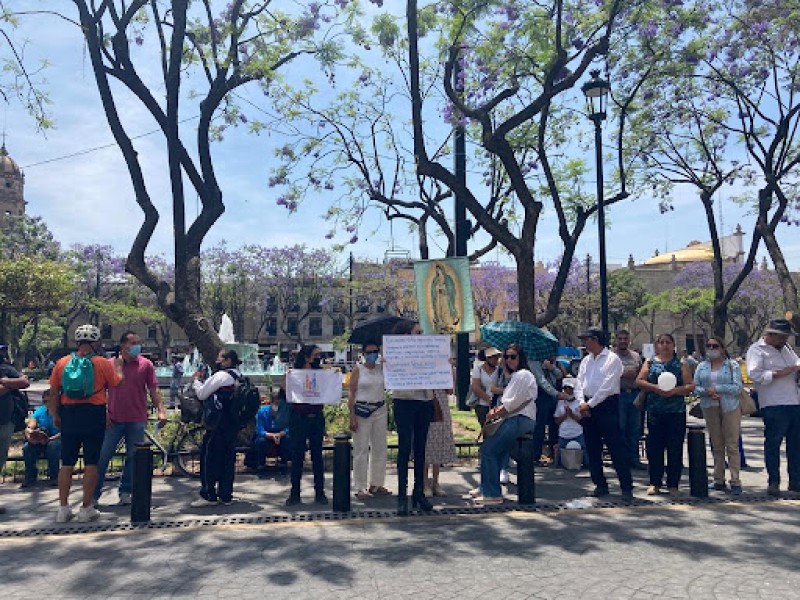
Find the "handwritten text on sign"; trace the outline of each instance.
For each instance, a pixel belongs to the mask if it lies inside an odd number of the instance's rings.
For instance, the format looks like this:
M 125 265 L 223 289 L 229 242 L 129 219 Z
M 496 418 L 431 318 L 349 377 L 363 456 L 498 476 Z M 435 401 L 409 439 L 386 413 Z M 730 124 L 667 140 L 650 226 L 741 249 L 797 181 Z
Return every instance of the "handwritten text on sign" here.
M 450 338 L 446 335 L 391 335 L 383 337 L 384 375 L 386 389 L 404 390 L 413 389 L 453 389 L 452 368 L 450 362 Z
M 292 403 L 323 404 L 340 404 L 342 396 L 342 372 L 326 369 L 315 369 L 311 370 L 299 369 L 291 369 L 286 375 L 287 402 Z

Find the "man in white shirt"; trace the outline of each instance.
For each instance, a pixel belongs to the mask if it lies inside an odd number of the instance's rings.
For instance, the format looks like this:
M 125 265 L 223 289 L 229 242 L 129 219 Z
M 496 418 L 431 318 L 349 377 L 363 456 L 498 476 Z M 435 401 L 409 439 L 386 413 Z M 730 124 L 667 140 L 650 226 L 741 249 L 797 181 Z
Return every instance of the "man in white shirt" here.
M 591 478 L 596 487 L 590 496 L 601 497 L 609 494 L 608 484 L 603 471 L 602 452 L 604 441 L 608 448 L 619 481 L 623 500 L 632 501 L 632 480 L 629 462 L 622 440 L 619 424 L 619 403 L 620 381 L 623 370 L 621 359 L 606 347 L 607 341 L 606 332 L 596 327 L 590 327 L 580 336 L 588 353 L 582 360 L 577 377 L 575 396 L 579 404 L 587 447 Z
M 784 319 L 771 320 L 762 338 L 750 346 L 745 357 L 748 377 L 754 382 L 758 395 L 759 404 L 763 416 L 765 441 L 764 446 L 765 464 L 768 475 L 768 495 L 775 497 L 780 497 L 780 446 L 785 437 L 789 479 L 788 491 L 800 492 L 800 386 L 800 359 L 787 343 L 790 335 L 797 335 L 791 328 L 791 323 Z

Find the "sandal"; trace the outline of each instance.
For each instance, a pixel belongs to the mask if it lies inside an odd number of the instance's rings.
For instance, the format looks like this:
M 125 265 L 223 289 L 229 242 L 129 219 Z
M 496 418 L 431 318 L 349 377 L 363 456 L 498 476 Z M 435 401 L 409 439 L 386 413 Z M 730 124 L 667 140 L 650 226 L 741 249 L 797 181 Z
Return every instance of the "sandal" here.
M 365 500 L 369 499 L 373 496 L 372 495 L 368 490 L 364 489 L 363 489 L 356 492 L 355 497 L 360 500 Z
M 386 488 L 382 486 L 373 486 L 369 488 L 369 494 L 377 496 L 387 496 L 392 495 L 392 492 Z

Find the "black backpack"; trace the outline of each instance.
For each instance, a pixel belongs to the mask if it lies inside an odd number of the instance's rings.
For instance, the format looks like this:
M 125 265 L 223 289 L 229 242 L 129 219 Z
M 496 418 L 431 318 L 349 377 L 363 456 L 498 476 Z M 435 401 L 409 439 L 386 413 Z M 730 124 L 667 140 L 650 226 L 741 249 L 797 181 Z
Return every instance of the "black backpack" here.
M 257 387 L 251 383 L 248 377 L 238 374 L 236 370 L 229 369 L 227 372 L 235 379 L 235 385 L 231 400 L 230 413 L 233 421 L 240 429 L 245 427 L 254 420 L 261 403 L 260 393 Z
M 28 405 L 29 407 L 27 393 L 15 390 L 10 392 L 9 393 L 13 399 L 12 420 L 14 424 L 14 432 L 18 432 L 25 429 L 28 418 Z

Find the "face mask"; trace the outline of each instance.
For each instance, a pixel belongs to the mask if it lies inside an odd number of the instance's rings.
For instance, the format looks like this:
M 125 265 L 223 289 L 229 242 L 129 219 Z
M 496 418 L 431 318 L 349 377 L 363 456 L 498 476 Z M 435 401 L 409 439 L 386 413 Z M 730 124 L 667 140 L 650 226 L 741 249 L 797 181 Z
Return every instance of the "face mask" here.
M 717 349 L 710 349 L 708 350 L 707 351 L 707 358 L 710 360 L 715 360 L 721 357 L 721 351 Z
M 372 364 L 376 363 L 377 360 L 379 356 L 379 352 L 370 352 L 365 355 L 365 359 L 367 363 L 371 363 Z
M 312 359 L 311 363 L 314 368 L 316 368 L 320 367 L 321 363 L 321 358 L 319 357 Z
M 215 368 L 216 370 L 220 370 L 223 368 L 221 362 L 217 361 L 216 363 L 215 361 Z
M 130 356 L 135 357 L 139 356 L 141 352 L 142 348 L 141 344 L 135 344 L 137 345 L 132 345 L 128 348 L 128 352 Z

